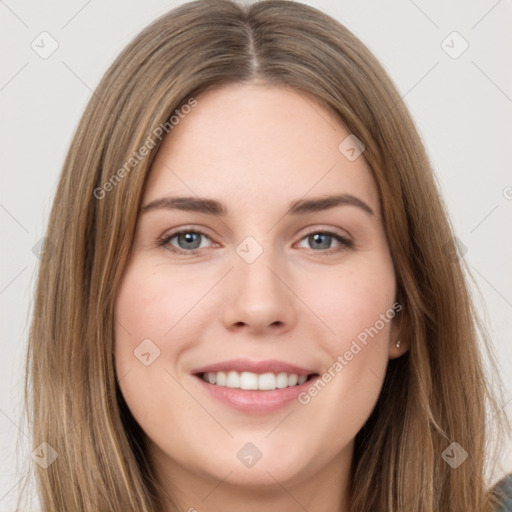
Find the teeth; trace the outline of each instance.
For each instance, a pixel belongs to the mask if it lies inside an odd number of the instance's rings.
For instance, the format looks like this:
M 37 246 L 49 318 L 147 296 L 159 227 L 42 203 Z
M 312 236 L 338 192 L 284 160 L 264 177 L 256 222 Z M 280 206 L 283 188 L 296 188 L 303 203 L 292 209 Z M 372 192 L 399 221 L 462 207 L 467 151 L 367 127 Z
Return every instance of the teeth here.
M 303 376 L 298 377 L 298 384 L 300 385 L 307 381 L 307 376 L 303 375 Z
M 234 371 L 224 372 L 208 372 L 203 374 L 202 378 L 207 382 L 220 386 L 249 390 L 271 390 L 284 388 L 303 384 L 307 379 L 306 375 L 289 374 L 284 372 L 276 374 L 270 372 L 263 374 L 257 374 L 250 372 L 238 372 Z

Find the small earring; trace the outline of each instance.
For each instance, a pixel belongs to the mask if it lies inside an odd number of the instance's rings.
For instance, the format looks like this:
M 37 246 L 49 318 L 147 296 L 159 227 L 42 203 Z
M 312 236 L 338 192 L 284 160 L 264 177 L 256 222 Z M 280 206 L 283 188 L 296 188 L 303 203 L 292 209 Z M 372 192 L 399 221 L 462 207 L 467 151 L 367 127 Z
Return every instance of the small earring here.
M 401 347 L 400 346 L 400 342 L 401 344 L 400 340 L 397 340 L 396 345 L 397 348 Z

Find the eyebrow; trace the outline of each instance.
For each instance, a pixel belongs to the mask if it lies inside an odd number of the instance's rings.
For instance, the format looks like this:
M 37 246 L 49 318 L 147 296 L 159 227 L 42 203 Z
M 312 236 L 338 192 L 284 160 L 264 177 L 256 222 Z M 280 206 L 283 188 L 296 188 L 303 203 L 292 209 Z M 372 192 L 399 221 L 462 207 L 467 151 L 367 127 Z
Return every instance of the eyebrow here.
M 178 197 L 163 197 L 154 200 L 142 207 L 140 211 L 143 214 L 152 211 L 163 209 L 173 209 L 196 212 L 223 217 L 228 216 L 228 209 L 224 204 L 214 199 L 194 197 Z M 288 211 L 285 213 L 292 216 L 321 211 L 344 205 L 353 206 L 359 208 L 371 216 L 376 215 L 369 205 L 357 197 L 350 194 L 341 194 L 308 199 L 301 199 L 290 203 Z

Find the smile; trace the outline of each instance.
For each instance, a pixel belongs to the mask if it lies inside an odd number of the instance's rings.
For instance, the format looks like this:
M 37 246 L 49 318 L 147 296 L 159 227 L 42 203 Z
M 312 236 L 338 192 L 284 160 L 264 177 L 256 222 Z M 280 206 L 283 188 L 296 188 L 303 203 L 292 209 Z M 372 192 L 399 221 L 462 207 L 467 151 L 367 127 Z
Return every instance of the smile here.
M 217 386 L 246 390 L 257 390 L 264 391 L 287 388 L 303 384 L 315 374 L 307 375 L 299 375 L 292 373 L 281 372 L 277 373 L 269 372 L 261 374 L 245 371 L 244 372 L 230 371 L 226 372 L 222 371 L 216 372 L 205 372 L 200 375 L 204 381 Z

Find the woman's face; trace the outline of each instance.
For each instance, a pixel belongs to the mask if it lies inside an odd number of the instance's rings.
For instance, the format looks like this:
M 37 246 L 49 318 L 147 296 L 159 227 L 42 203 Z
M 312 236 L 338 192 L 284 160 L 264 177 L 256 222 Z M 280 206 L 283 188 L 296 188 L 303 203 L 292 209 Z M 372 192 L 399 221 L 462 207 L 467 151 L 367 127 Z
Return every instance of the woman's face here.
M 198 95 L 196 106 L 181 117 L 163 143 L 154 162 L 144 195 L 132 251 L 116 300 L 115 356 L 120 388 L 130 411 L 147 436 L 147 449 L 160 474 L 192 496 L 203 490 L 243 485 L 252 489 L 277 483 L 298 491 L 313 483 L 348 475 L 354 438 L 371 413 L 381 390 L 388 359 L 402 354 L 404 345 L 396 349 L 397 321 L 393 320 L 396 288 L 394 271 L 383 227 L 377 189 L 364 158 L 346 130 L 329 111 L 311 99 L 288 88 L 233 84 Z M 217 384 L 205 382 L 198 373 L 212 366 L 206 377 Z M 304 384 L 292 384 L 316 373 Z M 336 196 L 338 201 L 318 201 Z

